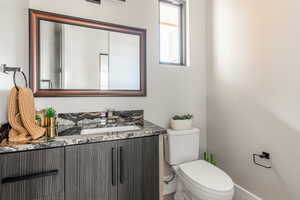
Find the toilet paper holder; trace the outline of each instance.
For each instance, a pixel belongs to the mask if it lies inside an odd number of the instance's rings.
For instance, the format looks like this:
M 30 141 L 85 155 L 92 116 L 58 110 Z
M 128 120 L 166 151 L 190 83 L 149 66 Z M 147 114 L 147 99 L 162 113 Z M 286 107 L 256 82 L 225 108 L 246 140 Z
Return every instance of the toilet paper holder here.
M 252 156 L 254 164 L 262 167 L 265 168 L 269 169 L 272 168 L 269 164 L 269 166 L 265 165 L 262 164 L 257 162 L 257 158 L 263 159 L 270 160 L 271 156 L 270 153 L 266 152 L 262 152 L 262 154 L 253 154 L 253 158 Z

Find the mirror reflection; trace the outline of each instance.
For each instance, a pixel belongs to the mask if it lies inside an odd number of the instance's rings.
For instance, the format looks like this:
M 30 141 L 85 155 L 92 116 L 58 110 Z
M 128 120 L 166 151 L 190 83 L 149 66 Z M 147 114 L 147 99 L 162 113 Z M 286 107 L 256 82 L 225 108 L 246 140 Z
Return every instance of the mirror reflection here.
M 94 90 L 140 90 L 140 37 L 137 35 L 96 29 L 73 25 L 58 23 L 50 21 L 40 20 L 40 66 L 39 89 L 45 89 Z

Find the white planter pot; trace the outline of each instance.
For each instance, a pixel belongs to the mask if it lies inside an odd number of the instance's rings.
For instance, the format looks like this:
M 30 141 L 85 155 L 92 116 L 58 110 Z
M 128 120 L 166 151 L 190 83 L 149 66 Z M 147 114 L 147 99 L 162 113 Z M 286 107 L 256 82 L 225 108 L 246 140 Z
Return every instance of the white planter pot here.
M 175 130 L 188 130 L 192 129 L 192 119 L 188 120 L 175 120 L 171 119 L 171 128 Z

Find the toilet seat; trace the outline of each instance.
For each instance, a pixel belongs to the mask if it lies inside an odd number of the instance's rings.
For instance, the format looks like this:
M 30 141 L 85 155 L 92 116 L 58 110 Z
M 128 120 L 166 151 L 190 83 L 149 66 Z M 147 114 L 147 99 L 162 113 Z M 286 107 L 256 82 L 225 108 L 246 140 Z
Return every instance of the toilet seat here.
M 196 196 L 204 199 L 217 200 L 223 200 L 232 199 L 233 194 L 234 190 L 234 185 L 230 177 L 224 172 L 220 169 L 205 161 L 201 160 L 197 160 L 179 165 L 177 170 L 177 174 L 181 180 L 188 190 Z

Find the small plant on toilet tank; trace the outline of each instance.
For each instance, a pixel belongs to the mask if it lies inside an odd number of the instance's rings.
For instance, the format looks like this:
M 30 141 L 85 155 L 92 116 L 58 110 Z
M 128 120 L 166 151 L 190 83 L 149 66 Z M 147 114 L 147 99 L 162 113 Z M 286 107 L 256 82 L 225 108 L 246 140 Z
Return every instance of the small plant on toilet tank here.
M 192 123 L 193 115 L 189 114 L 185 114 L 187 115 L 175 115 L 171 120 L 171 128 L 175 130 L 188 130 L 192 128 Z

